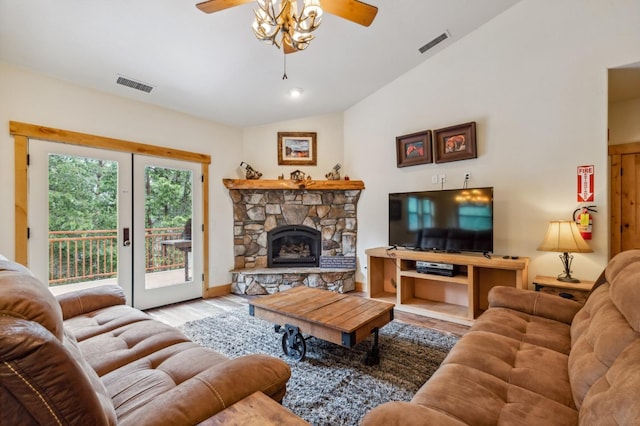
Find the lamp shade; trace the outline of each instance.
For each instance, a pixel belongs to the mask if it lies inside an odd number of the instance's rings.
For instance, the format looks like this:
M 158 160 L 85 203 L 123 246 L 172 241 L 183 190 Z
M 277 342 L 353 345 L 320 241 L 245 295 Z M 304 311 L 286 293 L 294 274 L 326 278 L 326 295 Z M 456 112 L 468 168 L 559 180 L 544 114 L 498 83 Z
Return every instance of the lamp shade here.
M 569 253 L 588 253 L 593 251 L 582 237 L 575 222 L 570 221 L 552 221 L 550 222 L 544 239 L 537 250 L 545 251 Z

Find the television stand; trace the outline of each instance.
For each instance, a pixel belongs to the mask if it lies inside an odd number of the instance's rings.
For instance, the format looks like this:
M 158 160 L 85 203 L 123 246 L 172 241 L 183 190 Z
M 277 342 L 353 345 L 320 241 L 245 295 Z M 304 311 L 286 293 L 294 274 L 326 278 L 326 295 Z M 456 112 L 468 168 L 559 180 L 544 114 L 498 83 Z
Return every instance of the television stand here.
M 397 304 L 395 310 L 407 312 L 466 325 L 470 325 L 488 306 L 487 294 L 492 287 L 498 285 L 515 287 L 524 289 L 528 288 L 528 258 L 506 259 L 499 255 L 488 259 L 481 254 L 459 254 L 406 250 L 390 250 L 386 247 L 366 249 L 367 259 L 367 297 Z M 459 274 L 450 277 L 416 271 L 416 261 L 453 264 L 459 268 Z

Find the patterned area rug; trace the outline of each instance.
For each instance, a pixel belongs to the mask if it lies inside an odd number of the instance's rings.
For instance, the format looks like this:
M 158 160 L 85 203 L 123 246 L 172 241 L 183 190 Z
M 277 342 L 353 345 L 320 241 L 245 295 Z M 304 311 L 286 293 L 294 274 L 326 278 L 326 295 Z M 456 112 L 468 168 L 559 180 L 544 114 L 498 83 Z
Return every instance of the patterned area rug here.
M 307 350 L 305 360 L 298 362 L 283 354 L 281 343 L 281 334 L 275 332 L 274 324 L 249 316 L 248 310 L 242 309 L 187 323 L 181 327 L 182 331 L 193 340 L 204 346 L 212 348 L 232 358 L 247 354 L 258 353 L 268 354 L 282 359 L 290 365 L 292 371 L 283 405 L 315 426 L 357 425 L 367 411 L 387 401 L 408 401 L 437 368 L 458 338 L 454 336 L 393 320 L 379 331 L 380 365 L 367 366 L 362 362 L 372 343 L 373 336 L 351 349 L 310 337 L 306 342 Z

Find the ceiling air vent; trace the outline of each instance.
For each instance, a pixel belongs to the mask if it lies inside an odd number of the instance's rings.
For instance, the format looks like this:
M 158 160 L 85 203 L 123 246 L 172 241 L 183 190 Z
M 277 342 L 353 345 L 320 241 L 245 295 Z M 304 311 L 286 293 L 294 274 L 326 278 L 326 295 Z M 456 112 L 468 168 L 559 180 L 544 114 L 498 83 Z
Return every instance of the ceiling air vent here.
M 118 76 L 117 83 L 118 84 L 138 90 L 148 93 L 152 91 L 154 87 L 122 76 Z
M 426 44 L 419 48 L 420 53 L 424 54 L 427 51 L 434 47 L 438 44 L 450 37 L 450 36 L 447 30 L 445 32 L 435 38 Z

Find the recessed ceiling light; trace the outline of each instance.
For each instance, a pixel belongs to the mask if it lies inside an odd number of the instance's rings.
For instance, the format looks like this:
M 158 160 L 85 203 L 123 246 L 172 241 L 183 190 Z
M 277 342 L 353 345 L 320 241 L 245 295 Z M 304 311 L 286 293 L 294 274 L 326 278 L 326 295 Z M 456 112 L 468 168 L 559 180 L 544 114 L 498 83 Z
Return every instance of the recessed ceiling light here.
M 293 88 L 289 90 L 289 96 L 293 98 L 297 98 L 301 96 L 303 92 L 303 89 L 299 88 Z

